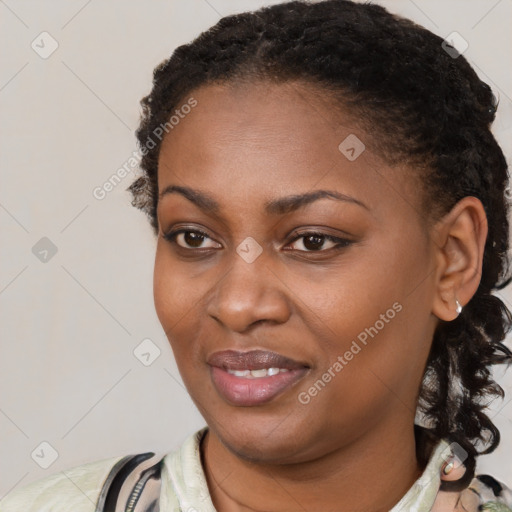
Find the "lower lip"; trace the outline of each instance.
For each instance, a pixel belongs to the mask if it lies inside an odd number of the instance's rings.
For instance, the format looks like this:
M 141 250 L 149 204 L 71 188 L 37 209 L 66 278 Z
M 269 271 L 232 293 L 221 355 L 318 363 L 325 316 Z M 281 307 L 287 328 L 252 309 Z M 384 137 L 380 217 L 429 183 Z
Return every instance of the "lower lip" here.
M 279 373 L 275 375 L 257 378 L 252 378 L 237 377 L 218 367 L 211 367 L 211 371 L 212 379 L 219 393 L 230 403 L 237 406 L 253 406 L 263 404 L 270 401 L 279 394 L 290 387 L 304 376 L 308 368 L 297 369 Z

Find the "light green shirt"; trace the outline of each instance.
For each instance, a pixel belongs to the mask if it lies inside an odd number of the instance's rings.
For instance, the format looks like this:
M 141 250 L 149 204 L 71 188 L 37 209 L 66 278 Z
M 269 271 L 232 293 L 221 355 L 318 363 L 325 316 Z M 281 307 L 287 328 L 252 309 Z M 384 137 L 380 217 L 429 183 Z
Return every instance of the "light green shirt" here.
M 54 474 L 14 490 L 0 501 L 0 512 L 95 512 L 97 502 L 103 485 L 112 467 L 124 457 L 115 457 L 85 464 Z M 177 450 L 166 455 L 163 459 L 159 502 L 160 512 L 217 512 L 211 500 L 200 457 L 200 440 L 207 426 L 188 437 Z M 441 481 L 441 469 L 450 451 L 449 444 L 442 439 L 435 447 L 424 472 L 397 504 L 389 512 L 430 512 L 436 499 Z M 496 510 L 511 510 L 506 508 Z

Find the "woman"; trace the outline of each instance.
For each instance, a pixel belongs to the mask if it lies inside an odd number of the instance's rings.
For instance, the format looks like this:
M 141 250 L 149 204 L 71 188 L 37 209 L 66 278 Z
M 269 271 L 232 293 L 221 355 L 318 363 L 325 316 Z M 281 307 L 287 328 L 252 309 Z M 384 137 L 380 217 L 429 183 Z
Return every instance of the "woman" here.
M 330 0 L 313 3 L 291 2 L 224 18 L 189 44 L 181 46 L 155 70 L 152 92 L 142 101 L 143 117 L 137 133 L 144 174 L 131 185 L 133 204 L 146 212 L 158 238 L 154 274 L 154 295 L 157 314 L 174 352 L 180 374 L 208 426 L 190 436 L 180 449 L 161 458 L 150 452 L 90 463 L 28 485 L 0 501 L 0 510 L 223 511 L 371 511 L 512 510 L 512 496 L 505 483 L 476 472 L 476 458 L 497 448 L 501 435 L 485 411 L 490 398 L 504 394 L 489 374 L 492 365 L 512 361 L 512 352 L 502 343 L 512 321 L 509 310 L 492 292 L 508 284 L 507 164 L 490 128 L 496 109 L 495 97 L 455 48 L 430 32 L 375 5 Z

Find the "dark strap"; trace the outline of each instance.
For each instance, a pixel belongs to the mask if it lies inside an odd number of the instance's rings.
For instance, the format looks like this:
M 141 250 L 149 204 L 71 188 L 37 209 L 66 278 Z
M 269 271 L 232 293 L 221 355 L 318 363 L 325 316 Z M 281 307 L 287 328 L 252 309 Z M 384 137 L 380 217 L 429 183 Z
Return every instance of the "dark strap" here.
M 141 510 L 148 512 L 159 512 L 159 495 L 161 463 L 164 457 L 159 458 L 152 452 L 125 456 L 114 465 L 106 478 L 101 490 L 96 506 L 95 512 L 133 512 Z M 119 496 L 125 482 L 131 489 L 126 503 L 120 503 Z M 143 496 L 146 485 L 151 478 L 159 485 L 151 485 L 151 492 Z M 141 471 L 141 467 L 149 464 L 143 464 L 151 458 L 155 459 L 154 464 L 150 465 Z M 144 502 L 144 508 L 137 507 Z
M 124 509 L 125 512 L 160 512 L 159 502 L 160 504 L 161 472 L 162 458 L 155 464 L 143 471 L 137 483 L 133 488 L 127 501 L 126 507 Z M 147 485 L 149 481 L 153 485 Z

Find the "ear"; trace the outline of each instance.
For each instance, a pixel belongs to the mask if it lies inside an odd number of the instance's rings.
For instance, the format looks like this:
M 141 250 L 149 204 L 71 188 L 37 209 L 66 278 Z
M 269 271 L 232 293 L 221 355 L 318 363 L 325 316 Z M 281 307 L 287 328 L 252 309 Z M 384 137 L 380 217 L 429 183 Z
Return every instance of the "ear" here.
M 472 196 L 466 196 L 457 203 L 434 227 L 432 235 L 436 257 L 436 270 L 435 293 L 432 312 L 441 320 L 450 321 L 457 317 L 456 306 L 456 299 L 463 306 L 468 303 L 478 288 L 481 278 L 484 249 L 488 231 L 487 219 L 484 208 L 480 200 Z

